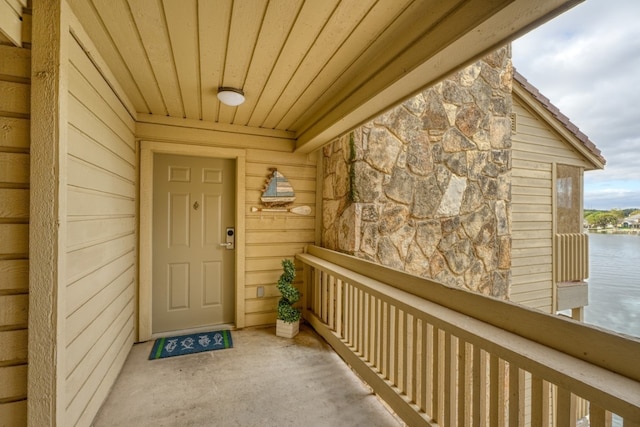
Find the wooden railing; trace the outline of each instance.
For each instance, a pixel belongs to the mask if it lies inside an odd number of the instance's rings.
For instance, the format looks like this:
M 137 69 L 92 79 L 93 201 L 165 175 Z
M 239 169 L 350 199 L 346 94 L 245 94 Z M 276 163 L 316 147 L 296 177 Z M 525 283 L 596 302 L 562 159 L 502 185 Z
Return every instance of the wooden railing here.
M 433 425 L 446 426 L 575 426 L 575 401 L 578 396 L 590 402 L 590 425 L 594 427 L 610 425 L 612 412 L 624 418 L 624 426 L 640 426 L 640 341 L 613 334 L 575 322 L 474 293 L 452 288 L 356 258 L 317 247 L 311 247 L 297 257 L 304 267 L 303 301 L 305 318 L 409 426 Z
M 585 233 L 573 233 L 571 234 L 555 234 L 556 250 L 555 249 L 556 258 L 556 282 L 562 282 L 583 281 L 589 277 L 588 235 Z

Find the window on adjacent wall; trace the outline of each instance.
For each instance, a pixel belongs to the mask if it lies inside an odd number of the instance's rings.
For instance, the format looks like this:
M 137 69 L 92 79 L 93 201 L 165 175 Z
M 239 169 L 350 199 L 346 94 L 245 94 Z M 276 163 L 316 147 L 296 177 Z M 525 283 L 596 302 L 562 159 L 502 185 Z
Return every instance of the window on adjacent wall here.
M 582 232 L 582 168 L 574 166 L 564 165 L 556 165 L 556 215 L 557 233 L 578 233 Z

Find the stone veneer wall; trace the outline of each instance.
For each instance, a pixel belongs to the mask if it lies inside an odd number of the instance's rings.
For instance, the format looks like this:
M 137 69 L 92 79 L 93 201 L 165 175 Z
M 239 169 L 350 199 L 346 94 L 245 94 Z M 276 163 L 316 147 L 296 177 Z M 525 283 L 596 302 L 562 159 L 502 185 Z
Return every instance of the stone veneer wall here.
M 392 110 L 324 147 L 323 214 L 323 246 L 444 283 L 508 299 L 511 257 L 510 203 L 511 137 L 511 98 L 512 68 L 508 48 L 504 47 L 460 71 Z

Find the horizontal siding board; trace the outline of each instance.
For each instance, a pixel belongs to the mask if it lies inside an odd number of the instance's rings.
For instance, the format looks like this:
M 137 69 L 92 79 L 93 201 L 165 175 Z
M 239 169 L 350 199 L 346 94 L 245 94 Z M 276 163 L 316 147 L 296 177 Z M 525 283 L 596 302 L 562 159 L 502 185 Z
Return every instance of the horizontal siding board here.
M 523 258 L 512 258 L 512 268 L 517 267 L 521 267 L 539 265 L 551 265 L 552 261 L 552 257 L 549 255 L 541 255 L 537 256 L 530 256 Z
M 0 111 L 27 116 L 30 114 L 30 85 L 27 83 L 20 83 L 0 80 Z
M 271 312 L 255 313 L 247 313 L 245 316 L 245 322 L 247 327 L 259 326 L 266 325 L 275 324 L 276 322 L 277 315 L 275 311 L 269 311 Z
M 531 230 L 552 230 L 552 222 L 548 221 L 542 221 L 538 222 L 532 221 L 512 221 L 512 234 L 516 234 L 520 231 Z
M 8 39 L 17 46 L 22 45 L 22 21 L 20 16 L 13 8 L 11 4 L 6 0 L 0 0 L 0 28 L 2 28 L 4 39 Z
M 273 256 L 293 258 L 295 254 L 303 252 L 306 245 L 306 243 L 293 243 L 271 244 L 257 244 L 247 245 L 245 251 L 247 259 Z
M 135 214 L 135 200 L 131 198 L 100 193 L 87 190 L 78 189 L 71 187 L 67 193 L 67 204 L 68 208 L 67 212 L 68 216 L 106 216 L 113 215 L 118 216 Z
M 260 285 L 263 289 L 264 294 L 263 297 L 266 298 L 276 297 L 280 298 L 281 295 L 275 284 L 269 285 Z M 254 298 L 258 298 L 257 294 L 258 290 L 258 286 L 247 286 L 245 289 L 245 295 L 248 300 Z
M 127 128 L 129 133 L 135 132 L 135 122 L 112 89 L 102 77 L 92 62 L 85 53 L 78 43 L 74 40 L 70 47 L 70 61 L 72 65 L 70 73 L 72 77 L 70 87 L 70 91 L 80 98 L 85 101 L 85 105 L 91 106 L 94 100 L 84 100 L 88 94 L 100 97 L 95 100 L 101 100 L 104 104 L 109 106 L 110 109 Z
M 5 365 L 25 363 L 27 361 L 28 349 L 28 336 L 26 328 L 20 330 L 0 331 L 0 341 L 3 345 L 0 345 L 0 365 Z
M 518 178 L 512 178 L 512 186 L 519 187 L 520 189 L 516 194 L 527 194 L 527 190 L 530 188 L 537 188 L 535 189 L 545 188 L 550 189 L 552 183 L 551 179 L 547 180 L 534 179 Z
M 109 148 L 118 149 L 118 145 L 107 147 L 103 146 L 99 142 L 75 128 L 70 126 L 68 136 L 68 153 L 72 156 L 80 159 L 99 168 L 110 171 L 115 174 L 128 180 L 136 180 L 136 172 L 134 164 L 135 160 L 134 154 L 127 149 L 114 152 Z
M 534 221 L 547 222 L 552 221 L 552 213 L 541 213 L 531 212 L 529 213 L 519 212 L 517 216 L 512 218 L 513 221 L 520 222 L 529 222 Z
M 533 256 L 538 256 L 545 255 L 552 256 L 552 246 L 550 245 L 546 247 L 523 248 L 517 249 L 512 249 L 512 259 Z
M 552 199 L 551 195 L 545 195 L 541 196 L 537 195 L 527 195 L 517 194 L 512 196 L 512 205 L 522 204 L 531 205 L 542 205 L 551 207 L 552 203 Z
M 20 401 L 4 403 L 0 403 L 0 419 L 3 423 L 3 426 L 12 427 L 18 427 L 27 426 L 27 402 L 26 399 Z
M 548 281 L 541 280 L 543 281 L 538 281 L 526 283 L 522 283 L 517 286 L 513 288 L 512 295 L 521 294 L 531 293 L 544 291 L 550 294 L 550 289 Z
M 101 169 L 76 158 L 70 157 L 67 164 L 67 179 L 68 185 L 84 189 L 92 190 L 107 194 L 130 198 L 134 198 L 136 190 L 134 183 L 115 174 L 107 170 Z
M 67 225 L 67 237 L 66 241 L 68 250 L 70 251 L 97 244 L 118 237 L 130 234 L 135 232 L 136 220 L 134 216 L 129 216 L 125 217 L 117 217 L 90 219 L 73 221 L 69 221 Z
M 10 290 L 22 292 L 26 292 L 29 286 L 28 279 L 28 275 L 29 265 L 27 260 L 22 259 L 20 260 L 0 260 L 0 291 L 10 291 Z
M 518 267 L 512 267 L 512 275 L 523 275 L 543 273 L 551 273 L 552 269 L 551 264 L 541 264 L 539 265 L 534 265 Z
M 27 364 L 22 365 L 10 366 L 0 366 L 0 401 L 5 400 L 17 400 L 27 398 Z
M 540 238 L 530 239 L 524 238 L 516 239 L 512 237 L 512 249 L 538 248 L 539 247 L 552 247 L 551 238 Z
M 77 75 L 75 69 L 72 67 L 70 73 L 72 77 L 70 81 L 75 83 L 70 84 L 70 96 L 77 108 L 83 108 L 87 110 L 87 113 L 95 117 L 95 121 L 101 123 L 102 126 L 110 130 L 115 134 L 126 140 L 128 135 L 133 135 L 134 131 L 133 121 L 129 120 L 125 123 L 121 119 L 107 103 L 96 94 L 90 86 L 86 85 L 81 76 Z
M 28 224 L 0 224 L 0 254 L 4 254 L 16 257 L 21 256 L 26 256 L 28 254 L 29 244 L 29 228 Z
M 21 329 L 27 327 L 28 311 L 28 295 L 24 294 L 17 295 L 0 295 L 0 329 Z
M 551 179 L 552 174 L 550 170 L 539 170 L 520 168 L 512 167 L 512 178 L 520 178 L 525 177 L 523 178 L 546 179 Z
M 512 196 L 523 195 L 528 195 L 547 196 L 551 197 L 551 191 L 550 187 L 526 187 L 518 185 L 519 186 L 512 186 Z
M 255 231 L 247 233 L 246 240 L 247 244 L 262 243 L 304 243 L 313 244 L 315 237 L 315 231 L 285 231 L 271 232 L 266 230 L 264 231 Z
M 578 154 L 562 152 L 549 153 L 545 152 L 539 152 L 534 150 L 530 151 L 524 151 L 520 150 L 518 151 L 513 151 L 512 158 L 519 159 L 529 159 L 537 161 L 549 161 L 583 167 L 591 167 L 586 162 L 574 157 Z
M 551 205 L 534 205 L 523 203 L 512 203 L 512 211 L 514 214 L 525 213 L 547 213 L 551 214 L 552 210 Z
M 533 161 L 529 159 L 521 159 L 512 159 L 512 169 L 534 170 L 537 171 L 547 171 L 550 175 L 552 171 L 552 164 L 547 161 L 542 162 L 540 161 Z M 517 152 L 518 150 L 514 148 L 513 151 Z
M 251 299 L 247 299 L 245 302 L 245 313 L 257 313 L 276 310 L 279 298 L 280 297 L 263 297 L 265 298 Z
M 293 166 L 297 168 L 310 167 L 315 169 L 317 163 L 316 156 L 290 152 L 283 153 L 279 152 L 248 148 L 246 152 L 246 159 L 248 164 L 259 165 L 267 165 L 272 162 L 278 165 L 278 171 L 281 167 L 288 166 Z M 293 170 L 287 170 L 287 172 L 291 172 Z
M 92 375 L 101 368 L 104 370 L 104 363 L 108 363 L 113 360 L 114 356 L 124 347 L 131 346 L 132 342 L 127 342 L 133 330 L 133 319 L 131 310 L 123 310 L 108 327 L 103 336 L 96 340 L 95 344 L 88 352 L 80 364 L 67 378 L 65 389 L 66 404 L 69 405 L 73 404 L 78 405 L 83 409 L 91 395 L 78 396 L 83 390 L 87 390 L 87 385 L 91 385 L 91 379 L 96 380 Z
M 282 273 L 282 271 L 273 270 L 275 271 L 272 271 L 246 272 L 245 281 L 246 286 L 259 285 L 264 285 L 275 284 Z
M 30 155 L 23 153 L 14 153 L 0 152 L 0 183 L 23 184 L 28 184 L 30 179 L 29 175 L 30 167 Z
M 130 235 L 124 236 L 96 245 L 68 253 L 67 258 L 67 283 L 71 283 L 95 271 L 101 267 L 120 257 L 134 258 L 133 251 L 135 247 L 135 234 Z
M 245 221 L 246 230 L 260 230 L 266 227 L 273 229 L 308 230 L 313 231 L 315 228 L 315 218 L 298 216 L 290 213 L 285 215 L 280 214 L 266 213 L 266 211 L 263 215 L 247 217 Z
M 129 252 L 110 260 L 99 266 L 89 274 L 79 280 L 72 283 L 67 286 L 67 298 L 66 303 L 67 315 L 71 314 L 78 309 L 97 293 L 101 291 L 103 288 L 108 286 L 131 268 L 133 268 L 136 261 L 132 249 Z
M 121 371 L 129 353 L 133 342 L 133 330 L 126 340 L 127 344 L 121 347 L 120 351 L 110 365 L 108 370 L 104 375 L 101 382 L 95 391 L 83 412 L 78 420 L 78 425 L 90 425 L 105 400 L 112 389 L 112 385 Z
M 65 344 L 68 345 L 86 328 L 94 315 L 103 311 L 122 293 L 129 287 L 133 287 L 134 283 L 133 266 L 130 269 L 122 273 L 115 281 L 100 289 L 83 305 L 68 316 L 65 331 L 66 339 Z
M 30 145 L 30 120 L 28 119 L 8 117 L 0 117 L 0 148 L 7 148 L 25 150 L 29 149 Z
M 512 276 L 512 285 L 517 286 L 517 285 L 540 282 L 551 283 L 552 277 L 551 272 L 541 272 L 543 273 L 520 274 Z
M 0 75 L 26 79 L 30 79 L 31 73 L 31 53 L 30 49 L 24 49 L 17 47 L 2 45 L 0 45 Z
M 284 175 L 289 180 L 302 179 L 315 180 L 316 176 L 316 166 L 307 166 L 281 165 L 281 164 L 277 157 L 274 157 L 273 162 L 266 163 L 254 163 L 248 160 L 246 164 L 246 174 L 249 178 L 250 176 L 268 178 L 271 173 L 270 168 L 277 166 L 278 171 Z M 265 153 L 265 158 L 271 157 L 271 154 Z
M 25 220 L 29 218 L 29 189 L 6 189 L 0 188 L 0 219 L 19 220 Z
M 96 140 L 102 145 L 126 159 L 134 157 L 135 153 L 133 138 L 131 134 L 119 135 L 116 133 L 98 118 L 84 107 L 77 99 L 70 97 L 68 103 L 69 124 L 76 129 L 84 134 L 89 135 Z
M 68 377 L 75 370 L 91 349 L 96 343 L 103 339 L 110 341 L 105 334 L 111 324 L 120 316 L 127 318 L 133 313 L 133 309 L 134 287 L 128 287 L 125 291 L 120 294 L 114 301 L 112 301 L 104 311 L 95 314 L 81 334 L 66 347 L 66 376 Z

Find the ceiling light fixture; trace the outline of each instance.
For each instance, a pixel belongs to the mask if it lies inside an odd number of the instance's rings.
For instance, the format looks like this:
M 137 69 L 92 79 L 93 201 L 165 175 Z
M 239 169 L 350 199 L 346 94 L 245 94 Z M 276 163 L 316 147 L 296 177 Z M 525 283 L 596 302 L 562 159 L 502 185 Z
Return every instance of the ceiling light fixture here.
M 223 103 L 229 106 L 237 106 L 243 103 L 245 100 L 243 90 L 229 87 L 219 87 L 218 89 L 217 98 Z

